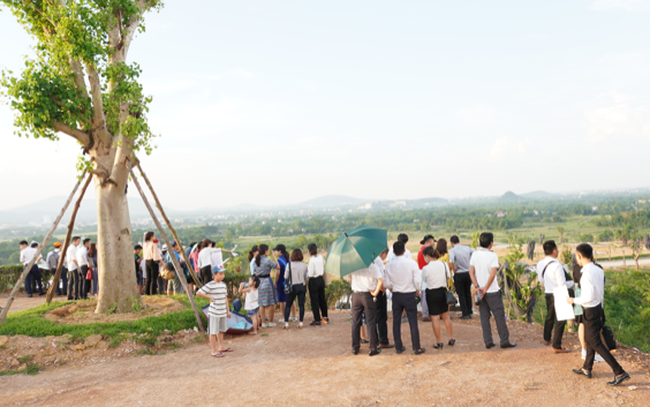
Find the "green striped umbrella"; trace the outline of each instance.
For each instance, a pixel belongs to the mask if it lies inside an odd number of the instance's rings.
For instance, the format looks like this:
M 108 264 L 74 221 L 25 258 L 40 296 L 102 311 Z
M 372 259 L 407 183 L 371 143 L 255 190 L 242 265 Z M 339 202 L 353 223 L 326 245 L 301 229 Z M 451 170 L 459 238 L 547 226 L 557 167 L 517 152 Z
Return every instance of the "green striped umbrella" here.
M 387 231 L 382 229 L 375 228 L 367 226 L 360 226 L 346 232 L 337 239 L 330 247 L 327 257 L 325 271 L 339 277 L 342 277 L 363 268 L 367 268 L 380 253 L 387 248 Z

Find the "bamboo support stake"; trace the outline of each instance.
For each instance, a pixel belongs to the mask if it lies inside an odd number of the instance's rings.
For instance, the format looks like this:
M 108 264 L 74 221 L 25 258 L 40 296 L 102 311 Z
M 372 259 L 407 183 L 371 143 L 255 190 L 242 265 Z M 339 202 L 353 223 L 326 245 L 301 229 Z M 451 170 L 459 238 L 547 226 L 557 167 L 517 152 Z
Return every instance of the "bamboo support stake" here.
M 48 291 L 46 299 L 46 303 L 50 304 L 59 282 L 68 249 L 73 231 L 77 213 L 79 209 L 86 191 L 92 179 L 92 175 L 89 174 L 81 190 L 78 198 L 73 208 L 68 225 L 66 235 L 56 271 L 54 274 L 52 284 Z M 71 292 L 67 295 L 73 294 Z
M 127 165 L 133 181 L 144 203 L 161 235 L 162 238 L 169 250 L 173 250 L 171 242 L 164 231 L 155 213 L 141 187 L 133 170 L 127 161 Z M 172 255 L 170 257 L 183 287 L 187 295 L 195 315 L 201 333 L 206 331 L 201 318 L 199 310 L 194 300 L 193 294 L 189 289 L 185 276 L 176 256 Z
M 142 169 L 139 160 L 136 165 L 151 193 L 158 209 L 169 230 L 176 242 L 179 246 L 181 255 L 182 255 L 184 260 L 190 271 L 190 275 L 199 289 L 203 285 L 197 277 L 195 271 L 191 265 L 190 259 L 188 257 L 176 232 L 166 214 L 155 192 L 153 187 L 148 178 Z
M 0 324 L 5 321 L 11 306 L 15 298 L 15 297 L 27 275 L 40 256 L 45 247 L 48 243 L 71 202 L 80 184 L 81 180 L 85 174 L 85 171 L 82 176 L 75 185 L 72 192 L 68 198 L 48 233 L 40 245 L 34 257 L 24 269 L 18 280 L 12 290 L 5 306 L 0 313 Z

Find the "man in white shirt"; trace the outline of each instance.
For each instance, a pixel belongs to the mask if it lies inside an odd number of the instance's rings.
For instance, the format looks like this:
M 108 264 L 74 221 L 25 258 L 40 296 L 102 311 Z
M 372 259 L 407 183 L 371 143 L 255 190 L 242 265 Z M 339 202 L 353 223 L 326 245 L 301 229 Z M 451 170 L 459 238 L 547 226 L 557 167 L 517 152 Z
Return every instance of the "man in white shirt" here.
M 46 258 L 46 262 L 53 276 L 57 269 L 61 253 L 61 242 L 58 241 L 54 243 L 54 249 L 48 253 Z M 56 290 L 56 295 L 62 295 L 67 296 L 67 270 L 65 266 L 65 262 L 64 260 L 60 276 L 60 281 L 61 285 L 57 285 Z
M 398 241 L 403 243 L 405 248 L 405 252 L 403 256 L 408 259 L 412 259 L 412 255 L 410 251 L 406 248 L 406 243 L 408 242 L 409 238 L 407 234 L 403 233 L 402 233 L 398 235 L 397 240 Z M 396 255 L 392 246 L 389 248 L 389 252 L 387 258 L 387 262 L 389 262 L 395 259 Z
M 35 280 L 37 282 L 40 296 L 45 294 L 42 289 L 42 284 L 40 276 L 40 271 L 37 265 L 38 258 L 32 266 L 25 279 L 25 290 L 30 298 L 33 296 L 33 285 Z M 36 255 L 37 248 L 30 246 L 27 241 L 24 240 L 19 243 L 20 250 L 20 261 L 23 265 L 25 269 Z
M 458 235 L 453 235 L 450 239 L 452 248 L 449 252 L 450 269 L 454 272 L 454 285 L 459 297 L 459 301 L 461 309 L 462 315 L 459 319 L 471 319 L 471 315 L 473 314 L 471 288 L 472 281 L 469 274 L 470 260 L 474 250 L 470 247 L 461 245 Z
M 600 334 L 603 327 L 604 273 L 602 268 L 593 263 L 593 249 L 589 244 L 583 243 L 576 246 L 576 260 L 582 268 L 582 275 L 580 281 L 581 295 L 577 298 L 567 298 L 567 302 L 571 304 L 580 304 L 583 308 L 583 323 L 585 327 L 585 338 L 587 353 L 582 369 L 573 369 L 574 373 L 591 378 L 596 351 L 612 369 L 615 375 L 614 380 L 606 383 L 611 386 L 616 386 L 629 379 L 630 375 L 624 370 L 612 355 L 609 350 L 602 342 Z
M 71 243 L 66 252 L 66 261 L 69 274 L 68 283 L 68 300 L 80 300 L 80 283 L 79 278 L 77 258 L 77 249 L 82 239 L 78 236 L 74 236 Z
M 500 338 L 500 344 L 501 348 L 508 348 L 515 347 L 516 343 L 509 342 L 509 332 L 506 322 L 502 296 L 497 281 L 496 274 L 499 267 L 498 256 L 491 250 L 494 238 L 492 233 L 487 232 L 480 234 L 479 241 L 481 248 L 474 252 L 470 260 L 470 276 L 475 287 L 479 298 L 479 309 L 484 341 L 487 349 L 494 347 L 490 319 L 492 314 L 495 320 Z
M 82 241 L 82 246 L 76 250 L 77 268 L 77 272 L 79 284 L 79 293 L 80 299 L 87 299 L 86 284 L 85 285 L 86 276 L 88 272 L 89 268 L 88 261 L 88 249 L 90 248 L 91 240 L 92 239 L 86 238 Z
M 570 288 L 574 285 L 573 281 L 566 281 L 565 273 L 561 263 L 557 259 L 559 255 L 559 251 L 556 244 L 552 239 L 543 243 L 543 249 L 546 257 L 537 263 L 537 272 L 538 278 L 543 284 L 545 288 L 545 295 L 547 310 L 547 315 L 545 320 L 543 333 L 544 341 L 547 346 L 551 344 L 551 336 L 555 324 L 555 331 L 552 338 L 552 348 L 555 353 L 568 353 L 570 350 L 562 348 L 561 344 L 563 334 L 565 329 L 566 321 L 558 321 L 554 307 L 555 298 L 553 293 L 555 288 L 564 285 Z
M 350 281 L 352 292 L 352 351 L 354 355 L 358 354 L 360 347 L 360 330 L 362 323 L 362 315 L 365 314 L 367 330 L 370 337 L 370 347 L 369 356 L 373 356 L 380 353 L 382 349 L 378 349 L 378 344 L 376 328 L 376 317 L 377 309 L 374 297 L 376 297 L 381 292 L 384 280 L 381 272 L 378 266 L 373 262 L 369 267 L 355 271 L 346 278 Z
M 215 243 L 206 238 L 203 243 L 205 247 L 200 252 L 198 258 L 198 268 L 201 272 L 203 284 L 208 284 L 212 279 L 212 268 L 215 266 L 223 266 L 222 256 L 222 252 L 233 253 L 230 251 L 225 249 L 213 247 Z
M 403 346 L 401 339 L 401 319 L 402 313 L 405 309 L 410 328 L 412 344 L 414 354 L 419 355 L 425 352 L 425 349 L 421 348 L 420 341 L 417 317 L 417 313 L 416 294 L 419 294 L 419 287 L 421 287 L 421 276 L 418 264 L 411 258 L 404 257 L 405 250 L 404 243 L 398 241 L 393 244 L 393 251 L 396 257 L 386 265 L 384 284 L 393 292 L 392 300 L 393 316 L 393 332 L 396 350 L 399 355 L 407 349 Z
M 377 335 L 380 348 L 391 348 L 395 346 L 390 343 L 388 338 L 387 317 L 387 299 L 385 285 L 376 297 L 377 315 L 376 319 Z M 388 256 L 389 249 L 385 249 L 373 262 L 378 268 L 383 280 L 385 273 L 384 262 Z

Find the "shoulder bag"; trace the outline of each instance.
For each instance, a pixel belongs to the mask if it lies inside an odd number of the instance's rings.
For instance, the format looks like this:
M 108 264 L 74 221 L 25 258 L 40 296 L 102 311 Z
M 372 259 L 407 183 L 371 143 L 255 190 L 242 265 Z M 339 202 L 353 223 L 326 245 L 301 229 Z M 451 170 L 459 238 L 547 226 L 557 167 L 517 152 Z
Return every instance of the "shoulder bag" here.
M 293 287 L 292 280 L 292 276 L 291 261 L 289 261 L 286 266 L 288 269 L 288 276 L 289 277 L 284 280 L 284 291 L 286 295 L 292 294 Z
M 452 292 L 449 286 L 450 273 L 447 265 L 446 262 L 442 261 L 446 271 L 447 280 L 446 295 L 446 303 L 449 305 L 455 305 L 457 302 L 455 295 Z

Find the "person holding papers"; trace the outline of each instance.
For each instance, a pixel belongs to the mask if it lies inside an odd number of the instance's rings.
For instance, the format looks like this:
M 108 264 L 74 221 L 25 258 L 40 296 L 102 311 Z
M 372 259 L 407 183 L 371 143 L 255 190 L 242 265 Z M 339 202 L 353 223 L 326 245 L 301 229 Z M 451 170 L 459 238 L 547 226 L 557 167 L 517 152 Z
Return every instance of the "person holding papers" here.
M 582 267 L 582 274 L 580 282 L 581 294 L 578 298 L 567 298 L 567 302 L 571 304 L 579 304 L 584 308 L 583 321 L 585 328 L 585 339 L 587 350 L 587 355 L 582 368 L 573 370 L 574 373 L 590 378 L 592 377 L 592 369 L 596 352 L 598 352 L 612 369 L 615 375 L 614 380 L 606 383 L 611 386 L 616 386 L 629 379 L 630 375 L 623 369 L 603 343 L 600 334 L 603 327 L 604 273 L 603 269 L 594 263 L 593 256 L 593 249 L 589 244 L 583 243 L 576 246 L 576 260 Z
M 564 285 L 568 288 L 573 287 L 574 281 L 566 281 L 565 273 L 561 263 L 557 259 L 559 255 L 559 251 L 556 244 L 552 239 L 543 243 L 543 249 L 546 257 L 537 263 L 537 269 L 538 277 L 545 287 L 545 296 L 547 309 L 547 313 L 544 325 L 543 337 L 545 345 L 551 345 L 551 336 L 555 324 L 555 330 L 552 337 L 552 348 L 555 353 L 568 353 L 570 350 L 562 348 L 562 338 L 565 328 L 566 320 L 559 321 L 556 314 L 555 305 L 554 289 Z

